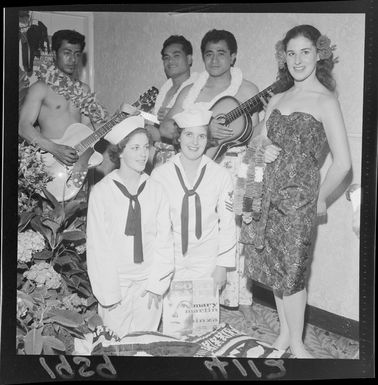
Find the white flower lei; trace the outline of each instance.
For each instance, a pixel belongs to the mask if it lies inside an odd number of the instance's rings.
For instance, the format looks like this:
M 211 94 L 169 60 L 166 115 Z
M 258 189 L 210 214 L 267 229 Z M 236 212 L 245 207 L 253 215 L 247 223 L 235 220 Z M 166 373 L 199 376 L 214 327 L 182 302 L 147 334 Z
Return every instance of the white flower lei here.
M 242 72 L 239 68 L 235 67 L 230 68 L 231 77 L 231 81 L 229 86 L 226 90 L 219 94 L 210 101 L 208 102 L 209 108 L 219 99 L 224 96 L 235 96 L 239 89 L 241 85 L 243 78 Z M 183 108 L 186 109 L 190 108 L 195 102 L 200 92 L 205 85 L 209 77 L 209 74 L 206 70 L 199 75 L 197 79 L 193 84 L 183 104 Z

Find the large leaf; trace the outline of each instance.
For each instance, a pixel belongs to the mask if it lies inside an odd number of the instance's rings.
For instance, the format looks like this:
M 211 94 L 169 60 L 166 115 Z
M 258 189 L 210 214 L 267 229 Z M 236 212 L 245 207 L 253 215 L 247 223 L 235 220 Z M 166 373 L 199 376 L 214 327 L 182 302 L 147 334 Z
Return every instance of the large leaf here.
M 51 251 L 47 250 L 42 250 L 44 251 L 36 252 L 33 255 L 33 256 L 35 260 L 46 260 L 52 258 L 53 254 Z
M 75 328 L 65 327 L 66 328 L 62 328 L 73 336 L 81 339 L 85 339 L 85 335 L 83 335 L 89 332 L 87 326 L 83 324 L 79 327 Z M 88 330 L 83 331 L 83 329 L 87 329 Z
M 79 211 L 84 209 L 87 207 L 87 203 L 84 201 L 73 200 L 65 204 L 64 208 L 66 221 L 67 220 L 68 220 Z
M 49 319 L 52 321 L 68 327 L 75 327 L 73 328 L 80 326 L 84 321 L 83 316 L 75 312 L 69 310 L 55 309 L 51 312 L 55 313 L 55 315 Z
M 67 282 L 68 285 L 72 285 L 73 287 L 78 288 L 78 287 L 81 283 L 81 281 L 79 277 L 74 275 L 75 276 L 71 276 L 69 280 Z
M 43 218 L 42 220 L 42 224 L 46 227 L 50 228 L 54 234 L 54 235 L 57 233 L 61 226 L 61 223 L 57 221 L 53 220 L 49 218 Z
M 54 215 L 57 217 L 62 217 L 64 216 L 64 212 L 63 207 L 49 191 L 45 188 L 43 188 L 43 192 L 46 197 L 52 204 L 54 208 Z
M 94 296 L 92 295 L 87 298 L 87 303 L 86 305 L 88 308 L 94 304 L 98 302 Z
M 51 229 L 48 228 L 44 226 L 43 225 L 40 219 L 40 217 L 36 216 L 32 218 L 30 222 L 31 225 L 34 230 L 39 232 L 46 238 L 52 248 L 53 243 L 52 234 L 53 236 Z
M 20 213 L 20 217 L 18 225 L 18 230 L 19 232 L 23 231 L 30 221 L 35 215 L 35 213 L 33 212 L 26 212 L 21 214 Z
M 76 290 L 80 293 L 87 297 L 91 295 L 92 294 L 91 291 L 86 288 L 82 285 L 80 285 Z
M 72 256 L 71 256 L 67 254 L 62 254 L 64 255 L 61 255 L 57 258 L 55 259 L 55 263 L 61 266 L 66 265 L 64 264 L 69 264 L 73 267 L 77 268 L 78 267 L 76 263 L 72 260 Z
M 97 326 L 103 325 L 103 322 L 100 316 L 96 313 L 95 314 L 91 316 L 92 317 L 88 319 L 87 323 L 90 330 L 93 331 L 95 330 Z
M 77 241 L 82 240 L 86 238 L 86 233 L 80 230 L 75 230 L 73 231 L 65 231 L 62 233 L 62 237 L 64 240 L 73 241 Z
M 27 355 L 30 354 L 41 354 L 42 350 L 43 342 L 42 332 L 42 328 L 32 328 L 27 334 L 24 339 L 25 348 L 25 352 Z
M 73 276 L 74 275 L 81 274 L 86 271 L 79 269 L 70 269 L 71 270 L 65 273 L 65 275 L 69 278 Z
M 56 338 L 52 336 L 43 336 L 43 350 L 44 354 L 55 354 L 53 350 L 52 349 L 65 352 L 66 348 L 63 342 Z
M 50 300 L 46 300 L 46 305 L 51 307 L 55 307 L 60 305 L 61 303 L 61 301 L 56 299 L 48 299 Z M 44 316 L 47 318 L 49 318 L 49 314 L 48 316 L 45 312 Z
M 30 308 L 28 309 L 32 309 L 32 308 L 34 304 L 33 297 L 19 290 L 17 290 L 17 298 L 19 298 Z

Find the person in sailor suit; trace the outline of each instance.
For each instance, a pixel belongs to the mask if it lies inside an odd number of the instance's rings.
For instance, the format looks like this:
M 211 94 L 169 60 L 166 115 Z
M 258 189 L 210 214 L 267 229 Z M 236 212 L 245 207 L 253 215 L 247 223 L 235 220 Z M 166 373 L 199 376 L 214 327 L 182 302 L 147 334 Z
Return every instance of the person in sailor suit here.
M 151 179 L 161 183 L 169 200 L 174 239 L 175 261 L 174 280 L 191 280 L 212 278 L 220 290 L 226 284 L 226 269 L 235 267 L 236 247 L 236 229 L 235 220 L 232 208 L 233 200 L 233 183 L 230 173 L 204 154 L 207 144 L 210 139 L 208 126 L 212 111 L 200 110 L 187 110 L 174 116 L 177 125 L 180 150 L 170 161 L 154 169 L 151 175 Z
M 147 162 L 149 150 L 149 139 L 144 126 L 144 119 L 140 116 L 131 116 L 116 126 L 105 137 L 112 145 L 110 149 L 111 157 L 118 157 L 119 167 L 111 172 L 93 187 L 89 197 L 87 221 L 87 257 L 88 273 L 93 292 L 98 301 L 98 312 L 104 324 L 122 338 L 126 334 L 137 331 L 157 331 L 162 313 L 162 295 L 168 290 L 174 267 L 174 252 L 168 201 L 161 185 L 147 176 L 143 171 Z

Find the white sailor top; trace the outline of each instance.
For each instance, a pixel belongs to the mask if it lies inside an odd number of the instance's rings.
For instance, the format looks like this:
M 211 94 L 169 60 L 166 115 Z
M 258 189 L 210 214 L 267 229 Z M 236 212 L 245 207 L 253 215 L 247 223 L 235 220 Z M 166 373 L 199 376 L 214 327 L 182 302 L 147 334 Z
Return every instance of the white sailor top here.
M 169 211 L 169 204 L 165 193 L 160 184 L 150 179 L 147 174 L 142 174 L 139 182 L 139 186 L 146 182 L 145 186 L 138 197 L 141 209 L 141 227 L 143 251 L 143 261 L 139 263 L 134 262 L 134 236 L 125 235 L 125 225 L 127 221 L 130 200 L 121 191 L 114 181 L 122 184 L 122 180 L 118 174 L 118 170 L 114 170 L 106 176 L 92 188 L 89 198 L 87 220 L 87 259 L 88 273 L 93 291 L 100 304 L 104 306 L 111 305 L 121 300 L 121 290 L 122 282 L 131 280 L 136 281 L 146 280 L 146 290 L 162 295 L 168 288 L 171 280 L 174 266 L 173 241 Z
M 188 181 L 180 159 L 181 154 L 176 154 L 171 161 L 153 170 L 150 178 L 161 183 L 169 200 L 171 217 L 173 228 L 175 256 L 175 268 L 174 279 L 194 279 L 209 278 L 214 270 L 216 265 L 228 267 L 235 267 L 236 243 L 236 231 L 235 218 L 232 207 L 233 201 L 233 185 L 231 177 L 228 171 L 220 166 L 208 157 L 203 154 L 193 187 Z M 188 243 L 187 252 L 183 254 L 182 214 L 183 200 L 185 192 L 175 167 L 179 169 L 186 189 L 191 190 L 198 180 L 204 167 L 206 168 L 201 181 L 195 191 L 200 198 L 201 212 L 201 235 L 199 239 L 196 230 L 198 219 L 196 213 L 196 200 L 194 195 L 188 197 Z

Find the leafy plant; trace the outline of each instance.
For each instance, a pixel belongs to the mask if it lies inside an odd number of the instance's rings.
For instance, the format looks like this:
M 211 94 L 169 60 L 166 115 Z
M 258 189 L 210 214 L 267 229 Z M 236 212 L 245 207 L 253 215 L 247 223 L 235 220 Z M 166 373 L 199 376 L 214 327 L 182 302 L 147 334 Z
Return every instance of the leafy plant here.
M 17 283 L 17 349 L 20 354 L 51 354 L 72 353 L 74 338 L 84 338 L 84 334 L 92 331 L 102 323 L 96 311 L 97 302 L 92 292 L 87 273 L 85 249 L 86 204 L 86 193 L 82 191 L 71 201 L 60 203 L 46 189 L 47 177 L 36 148 L 25 148 L 23 154 L 19 154 L 19 203 L 19 209 Z M 28 196 L 28 201 L 20 206 L 20 200 Z M 20 189 L 25 193 L 20 196 Z M 30 173 L 28 167 L 35 171 Z

